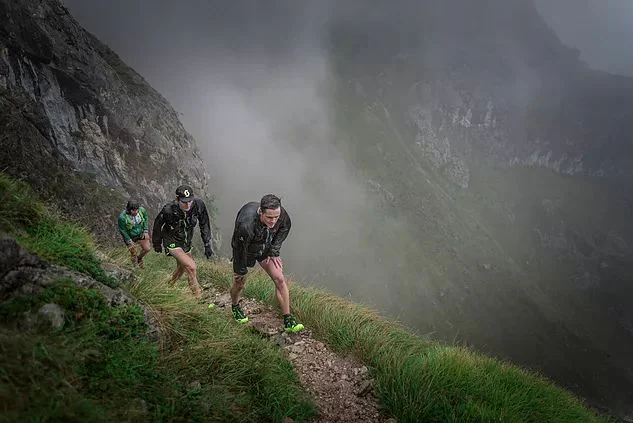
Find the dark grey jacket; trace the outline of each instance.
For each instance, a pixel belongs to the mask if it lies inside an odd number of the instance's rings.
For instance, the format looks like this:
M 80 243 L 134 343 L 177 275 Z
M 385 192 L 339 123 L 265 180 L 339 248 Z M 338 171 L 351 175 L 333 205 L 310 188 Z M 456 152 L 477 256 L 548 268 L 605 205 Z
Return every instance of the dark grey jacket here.
M 240 209 L 236 217 L 234 230 L 231 243 L 233 251 L 233 265 L 235 273 L 242 275 L 247 274 L 247 268 L 254 265 L 255 260 L 261 260 L 267 257 L 275 257 L 279 256 L 281 246 L 288 235 L 291 227 L 291 221 L 289 216 L 285 209 L 281 206 L 281 214 L 274 227 L 269 229 L 261 222 L 260 217 L 257 212 L 259 206 L 259 202 L 249 202 Z
M 202 199 L 195 198 L 190 209 L 186 213 L 181 209 L 176 201 L 166 204 L 161 211 L 156 217 L 153 226 L 152 241 L 155 248 L 164 245 L 168 245 L 174 243 L 179 246 L 186 246 L 187 251 L 191 245 L 194 229 L 199 221 L 202 241 L 204 245 L 210 245 L 211 232 L 210 227 L 210 221 L 206 206 Z

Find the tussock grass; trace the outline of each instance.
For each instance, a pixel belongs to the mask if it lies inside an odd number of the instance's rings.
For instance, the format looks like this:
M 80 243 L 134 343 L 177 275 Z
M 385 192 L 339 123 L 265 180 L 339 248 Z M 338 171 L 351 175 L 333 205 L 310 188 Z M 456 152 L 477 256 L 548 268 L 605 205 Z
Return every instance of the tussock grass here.
M 16 298 L 0 305 L 0 363 L 0 384 L 0 413 L 9 421 L 111 421 L 111 419 L 138 420 L 148 411 L 143 408 L 160 404 L 169 394 L 177 395 L 166 376 L 157 369 L 158 359 L 157 348 L 143 339 L 145 328 L 142 310 L 137 306 L 110 308 L 98 291 L 78 288 L 72 281 L 61 280 L 36 296 Z M 53 331 L 42 325 L 26 331 L 15 332 L 11 327 L 22 315 L 36 310 L 45 303 L 56 303 L 64 308 L 66 325 L 62 330 Z
M 337 351 L 355 355 L 371 369 L 382 404 L 401 422 L 494 422 L 596 422 L 603 421 L 574 396 L 545 378 L 505 362 L 490 358 L 462 347 L 446 345 L 419 337 L 400 324 L 383 319 L 373 310 L 332 295 L 326 291 L 308 288 L 293 284 L 290 289 L 293 310 L 304 324 Z M 257 271 L 249 277 L 245 294 L 272 304 L 274 300 L 274 285 L 263 272 Z M 230 269 L 215 265 L 200 272 L 219 286 L 226 286 Z
M 32 190 L 26 183 L 10 178 L 5 174 L 0 172 L 0 229 L 6 232 L 12 232 L 19 228 L 35 226 L 43 216 L 45 212 L 44 206 L 34 199 Z
M 106 276 L 95 253 L 95 246 L 92 236 L 84 227 L 64 221 L 47 210 L 27 184 L 10 178 L 4 174 L 0 172 L 0 229 L 13 235 L 23 247 L 47 261 L 51 263 L 65 266 L 69 268 L 89 275 L 101 282 L 111 287 L 116 287 L 116 281 Z
M 23 247 L 47 261 L 51 263 L 61 265 L 91 276 L 97 280 L 113 288 L 117 287 L 117 281 L 107 276 L 101 268 L 101 264 L 95 253 L 95 248 L 92 238 L 85 228 L 73 224 L 60 221 L 52 217 L 48 216 L 41 219 L 36 226 L 26 228 L 24 232 L 17 235 L 16 238 Z
M 155 317 L 161 335 L 159 343 L 147 339 L 144 311 L 137 305 L 110 308 L 97 290 L 79 288 L 70 281 L 60 281 L 35 296 L 19 297 L 0 303 L 0 421 L 95 421 L 164 421 L 281 422 L 286 416 L 296 421 L 306 421 L 316 414 L 316 407 L 300 386 L 291 364 L 271 342 L 251 335 L 246 329 L 234 323 L 226 313 L 208 308 L 193 299 L 185 282 L 172 289 L 166 283 L 174 265 L 173 259 L 154 254 L 146 258 L 147 270 L 137 274 L 136 280 L 126 287 Z M 51 262 L 78 270 L 113 285 L 101 268 L 91 236 L 85 229 L 54 216 L 41 205 L 27 187 L 0 174 L 0 194 L 5 201 L 0 206 L 0 225 L 29 250 Z M 45 303 L 56 303 L 65 310 L 65 327 L 54 331 L 38 323 L 28 330 L 16 329 L 27 313 L 33 315 Z M 122 249 L 110 252 L 111 259 L 127 266 L 129 258 L 128 252 Z
M 272 343 L 252 335 L 232 322 L 226 314 L 214 311 L 183 296 L 179 290 L 162 294 L 163 286 L 139 284 L 131 288 L 147 298 L 155 298 L 154 310 L 162 315 L 162 330 L 168 334 L 161 344 L 146 340 L 143 312 L 139 306 L 109 308 L 98 291 L 78 288 L 71 282 L 61 281 L 35 297 L 15 299 L 0 305 L 0 413 L 9 421 L 236 421 L 245 422 L 282 421 L 285 416 L 303 422 L 315 415 L 315 407 L 299 385 L 292 366 Z M 45 328 L 19 333 L 11 328 L 24 312 L 35 311 L 42 305 L 50 302 L 62 305 L 66 315 L 66 327 L 55 332 Z
M 9 421 L 272 421 L 280 421 L 287 416 L 299 422 L 314 417 L 315 407 L 300 387 L 291 365 L 275 346 L 233 323 L 225 311 L 207 308 L 192 299 L 184 278 L 175 289 L 165 286 L 174 265 L 173 259 L 152 253 L 145 259 L 146 269 L 137 273 L 136 281 L 127 287 L 155 316 L 162 335 L 160 343 L 151 342 L 144 337 L 145 326 L 141 309 L 137 305 L 110 309 L 96 292 L 77 288 L 63 280 L 37 296 L 13 300 L 0 306 L 0 415 Z M 401 422 L 593 422 L 602 421 L 576 398 L 540 376 L 461 347 L 447 346 L 418 337 L 396 322 L 387 321 L 368 308 L 351 303 L 322 290 L 291 285 L 293 311 L 314 332 L 338 352 L 354 354 L 370 368 L 378 395 L 386 409 Z M 0 174 L 0 228 L 11 232 L 32 251 L 52 261 L 104 278 L 88 232 L 55 218 L 33 200 L 26 187 Z M 66 327 L 55 332 L 37 327 L 30 332 L 17 332 L 11 326 L 25 314 L 48 302 L 55 302 L 66 309 Z M 224 264 L 210 264 L 198 258 L 200 280 L 226 289 L 230 283 L 231 269 Z M 245 294 L 273 305 L 274 285 L 261 270 L 250 275 Z M 110 259 L 127 265 L 128 254 L 123 248 L 109 252 Z
M 303 421 L 315 415 L 316 408 L 300 386 L 292 365 L 275 345 L 269 341 L 252 335 L 247 329 L 234 323 L 226 310 L 210 308 L 193 300 L 185 277 L 173 288 L 166 286 L 175 265 L 174 259 L 151 252 L 145 259 L 145 271 L 137 271 L 137 280 L 127 287 L 132 294 L 151 309 L 158 320 L 163 336 L 162 353 L 171 370 L 183 379 L 205 381 L 213 387 L 209 400 L 214 397 L 216 402 L 224 397 L 224 404 L 216 404 L 218 408 L 232 410 L 221 418 L 231 421 L 231 414 L 239 416 L 239 421 L 280 421 L 286 416 L 298 421 Z M 122 249 L 109 252 L 110 260 L 124 264 L 128 259 L 127 252 Z

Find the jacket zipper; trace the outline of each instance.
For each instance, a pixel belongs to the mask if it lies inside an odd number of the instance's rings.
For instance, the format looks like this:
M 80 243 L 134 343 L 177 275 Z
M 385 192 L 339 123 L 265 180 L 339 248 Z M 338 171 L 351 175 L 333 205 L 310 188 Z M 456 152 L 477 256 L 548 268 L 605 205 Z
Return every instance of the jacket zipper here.
M 268 244 L 269 244 L 271 236 L 271 233 L 269 228 L 266 228 L 266 238 L 264 243 L 263 244 L 261 250 L 260 248 L 259 256 L 262 256 L 265 249 Z

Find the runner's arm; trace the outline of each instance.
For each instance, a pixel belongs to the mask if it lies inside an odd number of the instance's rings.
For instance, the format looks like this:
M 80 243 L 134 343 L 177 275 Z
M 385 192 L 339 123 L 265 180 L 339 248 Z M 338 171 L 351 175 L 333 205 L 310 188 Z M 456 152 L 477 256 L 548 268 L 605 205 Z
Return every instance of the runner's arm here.
M 141 207 L 139 211 L 142 215 L 143 225 L 143 230 L 144 234 L 149 234 L 149 217 L 147 212 L 145 208 Z
M 198 203 L 198 216 L 202 241 L 205 246 L 210 245 L 211 233 L 210 225 L 210 221 L 207 209 L 205 204 L 201 199 Z
M 163 208 L 160 213 L 156 217 L 154 221 L 152 233 L 152 243 L 155 251 L 162 249 L 162 241 L 163 239 L 162 228 L 165 222 L 165 211 Z
M 291 222 L 290 218 L 286 213 L 286 217 L 280 226 L 275 235 L 271 243 L 269 250 L 269 256 L 274 257 L 278 257 L 280 254 L 280 249 L 282 244 L 285 240 L 289 233 L 291 226 Z
M 247 250 L 250 240 L 248 232 L 244 226 L 240 225 L 238 227 L 232 243 L 233 255 L 233 268 L 234 274 L 242 276 L 246 275 L 248 273 L 247 264 Z
M 125 216 L 121 213 L 118 218 L 118 230 L 122 237 L 124 242 L 126 245 L 130 245 L 132 242 L 130 235 L 128 233 L 126 225 Z

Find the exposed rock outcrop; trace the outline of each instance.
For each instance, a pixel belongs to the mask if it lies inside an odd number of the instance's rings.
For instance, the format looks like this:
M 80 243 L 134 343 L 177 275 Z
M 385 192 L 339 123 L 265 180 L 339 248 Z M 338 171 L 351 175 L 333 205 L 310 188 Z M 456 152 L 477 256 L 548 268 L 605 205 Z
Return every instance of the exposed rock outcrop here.
M 539 14 L 531 0 L 488 0 L 475 3 L 459 0 L 449 0 L 439 3 L 427 1 L 400 3 L 395 7 L 365 1 L 361 2 L 369 17 L 363 20 L 345 16 L 333 25 L 331 42 L 336 68 L 348 85 L 346 95 L 369 103 L 381 103 L 374 120 L 399 129 L 402 137 L 419 156 L 426 159 L 456 185 L 467 188 L 469 179 L 469 168 L 482 163 L 500 167 L 533 167 L 546 168 L 564 174 L 598 177 L 630 185 L 633 178 L 633 155 L 626 145 L 626 139 L 633 129 L 633 79 L 591 70 L 580 60 L 578 50 L 563 45 Z M 374 133 L 380 136 L 383 127 L 379 126 Z
M 0 233 L 0 302 L 19 296 L 39 293 L 47 287 L 60 280 L 71 280 L 79 287 L 98 290 L 104 296 L 106 303 L 113 307 L 138 303 L 132 296 L 120 289 L 113 289 L 84 274 L 55 265 L 51 265 L 25 250 L 12 238 Z M 48 320 L 52 326 L 58 328 L 63 326 L 63 311 L 57 304 L 46 304 L 38 311 L 37 316 L 27 316 L 23 324 L 28 327 L 41 317 Z M 157 339 L 159 334 L 155 323 L 155 319 L 149 310 L 144 310 L 145 320 L 148 325 L 148 336 L 152 339 Z
M 76 22 L 59 0 L 28 0 L 22 1 L 0 0 L 0 102 L 0 122 L 1 132 L 0 169 L 26 179 L 44 196 L 57 201 L 63 211 L 80 218 L 97 234 L 114 236 L 116 213 L 123 208 L 129 196 L 138 197 L 154 214 L 166 201 L 173 199 L 175 187 L 184 182 L 193 186 L 197 194 L 210 200 L 208 176 L 194 139 L 184 128 L 175 112 L 165 99 L 145 82 L 142 77 L 124 63 L 115 53 L 86 31 Z M 96 214 L 100 218 L 85 219 Z

